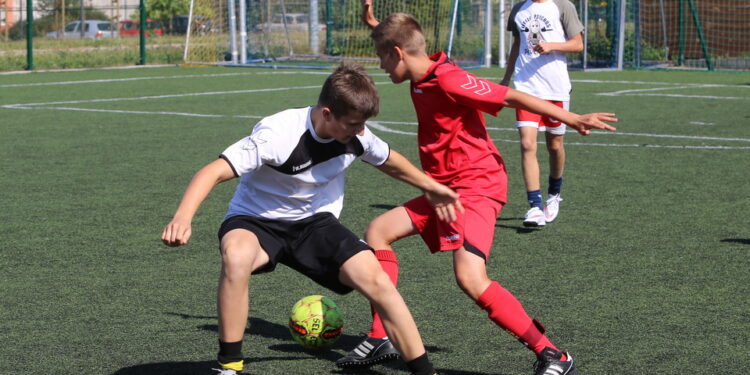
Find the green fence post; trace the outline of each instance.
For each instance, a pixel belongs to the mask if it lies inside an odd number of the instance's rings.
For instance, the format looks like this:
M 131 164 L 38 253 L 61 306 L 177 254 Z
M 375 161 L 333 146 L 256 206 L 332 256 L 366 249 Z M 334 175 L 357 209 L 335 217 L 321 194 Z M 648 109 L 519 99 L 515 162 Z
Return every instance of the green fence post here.
M 708 49 L 707 41 L 704 36 L 703 28 L 702 28 L 694 1 L 695 0 L 689 0 L 690 6 L 691 11 L 694 23 L 697 31 L 708 69 L 709 71 L 713 71 L 714 69 L 713 63 Z
M 678 65 L 680 66 L 684 65 L 685 57 L 685 31 L 684 8 L 684 0 L 679 0 L 678 15 L 678 23 L 679 27 L 678 36 L 679 49 L 678 58 Z
M 34 70 L 33 55 L 33 5 L 32 0 L 27 0 L 27 26 L 26 30 L 27 38 L 27 70 Z
M 634 18 L 634 40 L 635 44 L 634 49 L 634 65 L 637 69 L 641 67 L 641 52 L 642 47 L 641 40 L 641 13 L 639 3 L 639 1 L 635 1 L 633 4 Z
M 139 0 L 139 7 L 140 21 L 139 19 L 140 27 L 139 37 L 140 51 L 139 56 L 140 56 L 138 65 L 146 65 L 146 40 L 145 36 L 146 30 L 146 15 L 145 0 Z
M 332 14 L 333 10 L 332 0 L 326 0 L 326 14 L 325 18 L 326 30 L 326 39 L 325 54 L 329 56 L 333 55 L 333 42 L 332 38 L 333 16 Z

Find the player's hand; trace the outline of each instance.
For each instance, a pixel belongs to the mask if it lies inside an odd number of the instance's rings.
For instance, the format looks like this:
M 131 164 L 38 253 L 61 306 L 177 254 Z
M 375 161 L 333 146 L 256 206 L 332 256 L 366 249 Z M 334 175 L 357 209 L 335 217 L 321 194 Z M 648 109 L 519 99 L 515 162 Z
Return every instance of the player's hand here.
M 375 18 L 374 14 L 373 5 L 373 0 L 361 0 L 362 8 L 362 12 L 361 17 L 364 23 L 368 25 L 371 29 L 372 28 L 376 27 L 380 22 Z
M 459 199 L 460 195 L 446 186 L 438 183 L 435 188 L 430 191 L 425 191 L 425 196 L 430 203 L 435 209 L 439 220 L 447 222 L 454 222 L 457 218 L 457 211 L 463 213 L 464 209 Z
M 582 135 L 590 135 L 590 129 L 601 129 L 615 132 L 616 128 L 606 123 L 609 122 L 619 122 L 614 113 L 589 113 L 591 114 L 580 115 L 575 124 L 570 124 L 568 125 L 574 128 Z
M 543 55 L 552 52 L 553 50 L 550 45 L 546 42 L 540 42 L 534 46 L 533 49 L 536 52 Z
M 191 237 L 191 222 L 177 218 L 174 218 L 164 229 L 161 238 L 164 244 L 171 247 L 186 245 Z

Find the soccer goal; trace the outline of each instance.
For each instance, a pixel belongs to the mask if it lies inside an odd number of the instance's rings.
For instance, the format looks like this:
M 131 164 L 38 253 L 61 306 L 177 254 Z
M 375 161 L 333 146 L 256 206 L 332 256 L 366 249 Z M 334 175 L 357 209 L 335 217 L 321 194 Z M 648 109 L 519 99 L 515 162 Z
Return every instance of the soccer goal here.
M 210 21 L 210 26 L 191 27 L 186 37 L 185 63 L 210 63 L 214 64 L 317 68 L 330 66 L 344 59 L 357 61 L 367 66 L 378 66 L 368 28 L 361 21 L 361 7 L 358 0 L 191 0 L 191 20 L 205 24 Z M 492 21 L 493 17 L 492 0 L 376 0 L 374 8 L 376 17 L 381 19 L 394 12 L 404 12 L 414 15 L 421 25 L 426 36 L 429 52 L 446 51 L 454 61 L 463 67 L 489 66 L 492 60 Z

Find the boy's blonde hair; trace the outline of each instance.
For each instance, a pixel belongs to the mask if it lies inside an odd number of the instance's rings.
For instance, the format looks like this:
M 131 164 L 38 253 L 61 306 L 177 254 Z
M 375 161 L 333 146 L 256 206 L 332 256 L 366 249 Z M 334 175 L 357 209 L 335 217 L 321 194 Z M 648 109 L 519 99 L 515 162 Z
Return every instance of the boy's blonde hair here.
M 377 25 L 370 34 L 374 42 L 376 50 L 390 53 L 393 47 L 397 46 L 404 50 L 407 54 L 426 54 L 426 44 L 424 35 L 420 25 L 413 16 L 405 13 L 393 13 Z

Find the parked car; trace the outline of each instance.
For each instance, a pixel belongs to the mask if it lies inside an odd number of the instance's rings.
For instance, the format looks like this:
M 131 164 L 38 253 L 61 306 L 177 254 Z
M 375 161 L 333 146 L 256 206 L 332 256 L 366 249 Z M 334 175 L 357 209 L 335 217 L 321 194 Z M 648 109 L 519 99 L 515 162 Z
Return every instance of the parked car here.
M 95 39 L 108 38 L 116 36 L 116 31 L 110 21 L 98 20 L 84 20 L 83 25 L 83 38 Z M 79 39 L 81 35 L 80 21 L 74 21 L 69 23 L 61 30 L 50 32 L 46 34 L 46 38 L 63 39 Z
M 134 20 L 128 19 L 120 21 L 119 34 L 121 36 L 138 36 L 140 32 L 140 20 Z M 162 26 L 156 21 L 151 19 L 147 19 L 146 24 L 146 29 L 145 34 L 148 38 L 153 35 L 162 36 L 164 33 Z
M 290 31 L 303 31 L 307 32 L 309 29 L 308 20 L 309 22 L 308 14 L 304 13 L 286 13 L 285 15 L 279 14 L 275 14 L 269 23 L 260 23 L 253 26 L 256 31 L 270 30 L 268 31 L 284 31 L 286 22 L 286 29 Z M 324 23 L 319 23 L 319 30 L 324 32 L 326 27 Z

